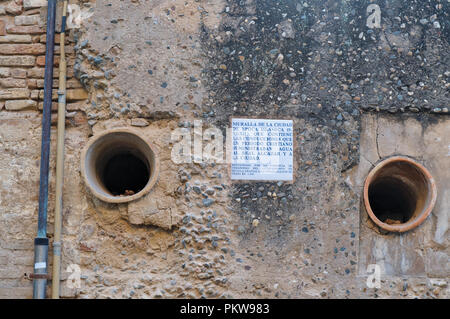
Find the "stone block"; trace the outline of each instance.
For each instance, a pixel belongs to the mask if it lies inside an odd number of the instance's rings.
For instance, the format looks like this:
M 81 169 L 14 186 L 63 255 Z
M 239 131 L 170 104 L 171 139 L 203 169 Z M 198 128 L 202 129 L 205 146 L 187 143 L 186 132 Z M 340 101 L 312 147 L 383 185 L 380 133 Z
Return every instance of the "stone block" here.
M 22 88 L 16 88 L 12 89 L 6 89 L 0 90 L 0 100 L 20 99 L 28 98 L 30 96 L 30 92 L 28 89 Z
M 36 58 L 33 56 L 0 56 L 0 66 L 32 66 L 35 64 Z
M 10 73 L 10 68 L 0 67 L 0 78 L 5 78 L 10 76 L 11 72 Z
M 7 32 L 11 34 L 41 34 L 45 33 L 45 30 L 42 28 L 36 25 L 34 26 L 13 26 L 7 27 Z
M 11 69 L 11 76 L 14 78 L 26 79 L 27 75 L 27 71 L 25 69 L 15 68 L 13 69 Z
M 0 299 L 20 299 L 18 298 L 30 299 L 32 298 L 33 290 L 33 289 L 30 282 L 30 287 L 1 287 L 0 290 Z
M 0 79 L 0 87 L 7 88 L 26 88 L 27 86 L 26 82 L 24 79 L 6 78 L 4 79 Z
M 45 54 L 45 45 L 38 43 L 34 44 L 0 44 L 0 54 L 11 55 L 11 54 L 16 55 L 34 55 Z
M 171 203 L 161 203 L 161 200 L 157 200 L 157 196 L 154 194 L 150 194 L 135 202 L 130 202 L 128 205 L 128 219 L 131 224 L 140 225 L 152 225 L 160 227 L 164 229 L 170 230 L 173 226 L 172 217 L 172 213 L 171 208 L 161 208 L 164 207 L 171 206 Z
M 22 4 L 16 3 L 16 1 L 10 1 L 10 3 L 6 5 L 5 9 L 6 13 L 8 13 L 12 15 L 18 15 L 22 13 L 23 11 L 23 9 Z
M 32 109 L 36 108 L 37 104 L 37 102 L 33 100 L 8 100 L 10 101 L 6 101 L 5 106 L 7 110 L 13 111 L 17 111 L 27 109 Z
M 24 26 L 35 25 L 39 24 L 40 18 L 40 16 L 38 15 L 23 15 L 21 16 L 16 16 L 14 20 L 14 23 L 19 26 Z
M 75 101 L 84 100 L 88 98 L 88 93 L 83 89 L 68 89 L 66 93 L 66 100 L 69 101 Z M 57 88 L 53 89 L 52 98 L 55 101 L 58 97 L 57 92 Z M 39 98 L 42 99 L 44 98 L 44 90 L 40 90 L 39 93 Z
M 5 22 L 4 20 L 0 20 L 0 36 L 4 36 L 6 33 L 5 26 Z
M 32 37 L 29 35 L 2 35 L 4 36 L 0 36 L 0 43 L 31 43 L 32 41 Z
M 24 0 L 23 3 L 24 8 L 28 10 L 29 9 L 44 7 L 48 6 L 47 5 L 47 1 L 45 0 Z
M 44 67 L 45 65 L 45 56 L 41 56 L 37 57 L 36 61 L 36 65 L 39 66 Z M 59 66 L 59 57 L 55 56 L 54 59 L 54 66 Z

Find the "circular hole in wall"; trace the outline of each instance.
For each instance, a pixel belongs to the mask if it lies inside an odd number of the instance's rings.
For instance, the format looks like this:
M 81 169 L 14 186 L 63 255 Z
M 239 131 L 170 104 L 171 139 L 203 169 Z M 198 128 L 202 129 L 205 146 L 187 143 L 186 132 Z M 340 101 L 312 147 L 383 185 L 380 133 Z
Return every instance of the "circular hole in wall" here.
M 414 212 L 416 204 L 416 200 L 414 194 L 414 192 L 409 186 L 398 179 L 389 177 L 380 178 L 372 183 L 369 188 L 369 202 L 373 212 L 378 219 L 385 223 L 392 224 L 398 224 L 407 222 L 412 216 Z
M 411 159 L 406 157 L 397 156 L 385 160 L 378 164 L 368 175 L 364 187 L 364 200 L 365 206 L 370 218 L 379 226 L 383 229 L 396 232 L 403 232 L 414 228 L 423 222 L 430 213 L 434 206 L 437 194 L 436 186 L 433 178 L 426 168 Z
M 95 196 L 106 202 L 115 203 L 119 203 L 126 202 L 137 199 L 147 193 L 155 185 L 159 171 L 159 163 L 158 158 L 154 149 L 147 141 L 136 132 L 126 129 L 113 129 L 105 132 L 91 139 L 85 149 L 82 155 L 82 174 L 87 185 Z
M 150 169 L 148 161 L 142 161 L 142 156 L 138 157 L 128 151 L 124 151 L 113 156 L 108 160 L 102 172 L 98 172 L 101 174 L 101 181 L 112 195 L 117 196 L 127 196 L 135 194 L 141 191 L 148 182 Z

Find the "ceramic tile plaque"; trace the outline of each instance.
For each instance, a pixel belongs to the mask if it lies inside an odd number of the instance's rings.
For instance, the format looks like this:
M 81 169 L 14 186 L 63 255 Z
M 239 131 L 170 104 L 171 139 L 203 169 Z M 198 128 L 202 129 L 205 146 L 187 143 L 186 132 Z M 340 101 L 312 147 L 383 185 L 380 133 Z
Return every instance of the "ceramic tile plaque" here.
M 293 181 L 293 120 L 235 118 L 233 117 L 231 125 L 232 140 L 231 151 L 231 180 L 253 180 L 276 181 Z

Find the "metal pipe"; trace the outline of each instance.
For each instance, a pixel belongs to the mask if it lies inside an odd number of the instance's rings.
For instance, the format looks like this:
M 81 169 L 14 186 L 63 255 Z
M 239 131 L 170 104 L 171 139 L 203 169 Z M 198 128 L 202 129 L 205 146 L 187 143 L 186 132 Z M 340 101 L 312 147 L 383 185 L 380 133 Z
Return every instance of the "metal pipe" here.
M 47 41 L 46 46 L 44 83 L 44 101 L 42 125 L 41 150 L 40 171 L 39 199 L 38 226 L 37 236 L 35 239 L 34 275 L 33 282 L 33 299 L 43 299 L 46 297 L 47 275 L 48 242 L 47 233 L 47 219 L 48 197 L 49 164 L 50 146 L 51 116 L 53 79 L 54 47 L 55 24 L 56 10 L 56 0 L 48 0 L 47 25 L 46 37 Z
M 34 249 L 35 256 L 33 280 L 33 299 L 45 299 L 46 295 L 47 277 L 47 269 L 48 247 L 48 238 L 35 238 L 35 251 Z
M 56 172 L 56 198 L 54 224 L 53 258 L 52 281 L 52 299 L 59 299 L 60 293 L 60 272 L 61 250 L 62 207 L 64 168 L 64 148 L 65 126 L 66 92 L 66 70 L 65 47 L 65 27 L 67 8 L 67 0 L 64 1 L 60 37 L 60 52 L 59 75 L 58 106 L 57 139 Z

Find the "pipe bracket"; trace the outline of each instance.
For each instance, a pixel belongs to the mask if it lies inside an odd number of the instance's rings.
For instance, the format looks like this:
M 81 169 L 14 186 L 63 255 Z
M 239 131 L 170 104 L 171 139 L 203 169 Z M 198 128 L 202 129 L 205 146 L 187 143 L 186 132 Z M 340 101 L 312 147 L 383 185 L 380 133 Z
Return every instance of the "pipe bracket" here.
M 61 254 L 61 242 L 53 242 L 53 254 L 56 255 L 60 256 Z
M 29 277 L 31 279 L 51 279 L 51 276 L 50 275 L 45 273 L 41 274 L 40 274 L 32 273 L 34 274 L 30 274 Z

